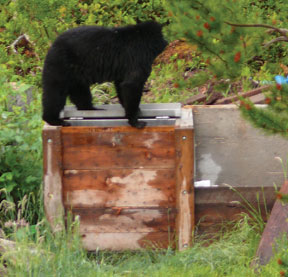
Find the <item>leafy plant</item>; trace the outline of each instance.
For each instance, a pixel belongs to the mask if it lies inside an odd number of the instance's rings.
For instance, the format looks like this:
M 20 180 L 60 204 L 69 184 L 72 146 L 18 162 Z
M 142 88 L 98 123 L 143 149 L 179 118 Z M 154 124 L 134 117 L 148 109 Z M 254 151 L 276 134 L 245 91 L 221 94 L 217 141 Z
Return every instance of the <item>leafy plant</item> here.
M 36 195 L 42 183 L 42 152 L 41 133 L 42 123 L 39 111 L 39 94 L 29 85 L 21 83 L 9 83 L 5 77 L 5 71 L 0 79 L 0 191 L 1 189 L 0 200 L 6 199 L 10 202 L 16 203 L 22 199 L 25 195 L 27 196 L 33 193 Z

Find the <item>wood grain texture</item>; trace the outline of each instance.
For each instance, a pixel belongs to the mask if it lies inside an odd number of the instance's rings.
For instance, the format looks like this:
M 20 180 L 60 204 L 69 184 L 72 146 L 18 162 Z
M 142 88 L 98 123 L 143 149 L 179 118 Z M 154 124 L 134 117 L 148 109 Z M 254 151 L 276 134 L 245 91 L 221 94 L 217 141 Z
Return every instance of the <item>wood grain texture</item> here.
M 155 249 L 159 249 L 168 248 L 169 246 L 174 247 L 175 243 L 175 237 L 173 233 L 167 232 L 155 232 L 153 233 L 90 233 L 82 234 L 82 241 L 83 247 L 89 251 L 95 251 L 95 249 L 104 250 L 112 250 L 116 251 L 131 250 L 137 250 L 143 248 Z
M 124 207 L 128 206 L 137 207 L 175 207 L 176 197 L 174 169 L 163 169 L 159 170 L 155 169 L 109 169 L 105 170 L 68 170 L 64 171 L 63 184 L 63 197 L 65 206 L 70 207 Z
M 263 221 L 267 221 L 268 216 L 271 211 L 275 201 L 276 200 L 274 187 L 235 187 L 236 192 L 228 187 L 195 187 L 195 214 L 196 234 L 215 234 L 223 229 L 223 224 L 230 223 L 240 219 L 244 213 L 252 216 L 250 204 L 256 211 L 260 210 Z M 247 203 L 248 200 L 249 206 Z
M 256 253 L 256 257 L 252 265 L 264 265 L 268 263 L 275 252 L 277 248 L 277 239 L 281 239 L 281 236 L 285 235 L 287 238 L 288 230 L 288 203 L 283 203 L 277 199 L 274 205 L 270 216 L 263 233 Z M 280 193 L 284 194 L 288 194 L 288 181 L 286 181 L 281 188 Z
M 228 207 L 232 207 L 239 203 L 244 203 L 243 198 L 247 201 L 257 207 L 258 203 L 261 205 L 267 204 L 269 206 L 274 205 L 275 197 L 275 189 L 273 186 L 267 187 L 241 187 L 239 186 L 231 188 L 226 186 L 218 187 L 195 187 L 195 201 L 196 205 L 202 205 L 204 206 L 208 204 L 213 204 L 218 205 L 224 204 Z
M 117 207 L 102 209 L 101 208 L 95 209 L 72 209 L 71 211 L 74 216 L 79 216 L 80 220 L 80 231 L 82 234 L 89 233 L 137 233 L 162 232 L 171 232 L 174 230 L 175 226 L 176 209 L 154 208 L 141 208 L 139 207 L 135 208 L 125 207 L 121 208 Z
M 145 128 L 142 130 L 133 129 L 124 127 L 107 128 L 99 127 L 70 127 L 62 129 L 62 141 L 64 150 L 63 157 L 63 165 L 64 169 L 88 169 L 111 168 L 156 168 L 172 168 L 175 166 L 174 131 L 174 127 Z
M 177 197 L 176 202 L 176 206 L 178 210 L 178 213 L 176 221 L 176 229 L 178 240 L 178 248 L 180 251 L 186 249 L 192 244 L 192 233 L 194 229 L 194 160 L 194 134 L 193 129 L 187 128 L 188 127 L 182 128 L 181 126 L 175 129 L 176 153 L 176 193 Z
M 43 150 L 44 172 L 44 206 L 46 217 L 50 224 L 53 231 L 57 231 L 63 229 L 64 211 L 62 200 L 62 156 L 61 133 L 61 127 L 46 126 L 43 131 L 42 135 L 43 143 Z
M 214 105 L 210 106 L 193 106 L 193 114 L 195 129 L 195 182 L 205 180 L 210 180 L 211 184 L 220 186 L 224 184 L 228 184 L 235 187 L 259 187 L 263 186 L 272 187 L 274 183 L 278 185 L 282 185 L 284 181 L 284 177 L 282 167 L 280 162 L 274 159 L 276 156 L 281 157 L 283 161 L 287 161 L 288 149 L 288 140 L 278 135 L 271 135 L 267 136 L 260 130 L 255 128 L 241 116 L 239 109 L 236 105 Z

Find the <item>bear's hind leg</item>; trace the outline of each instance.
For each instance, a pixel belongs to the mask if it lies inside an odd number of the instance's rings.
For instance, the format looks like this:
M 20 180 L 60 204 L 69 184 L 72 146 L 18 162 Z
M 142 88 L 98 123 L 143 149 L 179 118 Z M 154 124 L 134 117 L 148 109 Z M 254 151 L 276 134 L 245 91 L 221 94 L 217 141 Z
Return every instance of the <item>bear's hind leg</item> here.
M 69 124 L 64 122 L 63 120 L 59 118 L 60 113 L 62 109 L 63 109 L 65 105 L 66 99 L 65 89 L 61 88 L 61 87 L 56 85 L 46 84 L 43 89 L 42 104 L 43 108 L 43 112 L 42 116 L 43 120 L 47 122 L 49 124 L 55 126 L 68 126 Z
M 129 124 L 133 127 L 140 129 L 144 128 L 146 126 L 146 122 L 140 121 L 138 120 L 138 116 L 140 111 L 139 107 L 141 99 L 143 86 L 141 83 L 133 82 L 123 82 L 120 86 L 120 90 L 117 91 L 118 96 L 122 105 L 124 106 L 126 116 L 128 119 Z
M 93 107 L 92 101 L 92 97 L 89 86 L 77 83 L 74 83 L 70 86 L 69 91 L 69 97 L 72 103 L 76 106 L 78 110 L 94 110 L 97 109 Z

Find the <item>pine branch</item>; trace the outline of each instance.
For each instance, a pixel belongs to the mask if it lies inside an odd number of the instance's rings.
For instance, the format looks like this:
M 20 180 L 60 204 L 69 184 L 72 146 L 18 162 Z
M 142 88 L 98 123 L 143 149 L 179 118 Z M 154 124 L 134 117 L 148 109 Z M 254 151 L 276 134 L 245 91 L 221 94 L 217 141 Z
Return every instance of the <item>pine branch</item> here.
M 240 107 L 241 110 L 243 115 L 252 122 L 252 124 L 258 128 L 262 129 L 268 133 L 277 134 L 277 133 L 283 135 L 281 136 L 286 136 L 288 135 L 287 131 L 287 127 L 284 122 L 288 122 L 286 117 L 280 117 L 274 112 L 270 110 L 261 108 L 257 108 L 252 104 L 251 103 L 247 105 L 249 105 L 249 109 L 243 108 Z
M 231 26 L 238 27 L 258 27 L 263 28 L 270 29 L 268 32 L 270 33 L 275 31 L 281 34 L 282 36 L 276 38 L 271 40 L 263 45 L 265 47 L 267 47 L 274 43 L 282 41 L 288 42 L 288 38 L 287 33 L 288 35 L 288 29 L 278 28 L 270 25 L 264 24 L 239 24 L 227 22 L 223 22 Z
M 227 61 L 223 59 L 220 55 L 211 49 L 206 45 L 203 43 L 192 37 L 190 39 L 194 41 L 200 45 L 204 48 L 209 52 L 217 57 L 225 64 L 226 68 L 228 68 L 228 66 Z

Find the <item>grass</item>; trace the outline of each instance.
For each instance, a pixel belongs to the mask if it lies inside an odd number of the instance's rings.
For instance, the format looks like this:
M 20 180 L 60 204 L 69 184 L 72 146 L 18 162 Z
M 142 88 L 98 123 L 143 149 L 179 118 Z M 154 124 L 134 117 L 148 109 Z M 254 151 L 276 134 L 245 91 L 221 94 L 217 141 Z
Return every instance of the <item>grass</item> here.
M 237 222 L 232 231 L 224 233 L 216 240 L 210 242 L 208 247 L 203 245 L 206 241 L 203 237 L 196 238 L 193 247 L 183 252 L 174 251 L 170 249 L 154 251 L 150 250 L 118 252 L 98 251 L 89 254 L 81 248 L 81 242 L 76 232 L 78 224 L 74 222 L 66 233 L 62 232 L 52 235 L 44 221 L 38 223 L 36 237 L 32 238 L 28 228 L 24 229 L 21 236 L 17 236 L 17 231 L 13 234 L 17 242 L 17 249 L 8 251 L 1 257 L 2 270 L 5 262 L 6 266 L 6 276 L 59 276 L 63 277 L 67 276 L 87 277 L 92 276 L 166 276 L 206 276 L 233 276 L 238 277 L 257 276 L 250 265 L 259 242 L 260 236 L 255 227 L 248 223 L 248 218 L 244 215 L 241 221 Z M 262 270 L 261 276 L 279 276 L 279 265 L 274 260 Z

